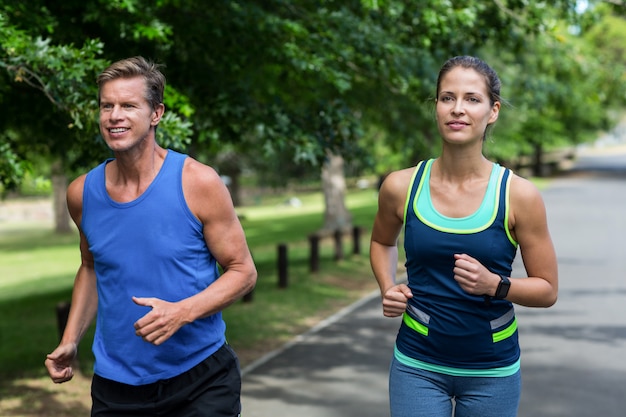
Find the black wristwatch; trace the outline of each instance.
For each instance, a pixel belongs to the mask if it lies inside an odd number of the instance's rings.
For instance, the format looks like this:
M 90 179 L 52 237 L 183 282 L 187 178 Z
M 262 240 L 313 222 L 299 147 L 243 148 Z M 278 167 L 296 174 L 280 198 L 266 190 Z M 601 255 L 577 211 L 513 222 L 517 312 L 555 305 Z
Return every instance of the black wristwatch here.
M 511 284 L 509 278 L 502 275 L 500 275 L 501 279 L 500 283 L 499 283 L 494 296 L 493 298 L 496 299 L 505 299 L 508 294 L 510 287 Z

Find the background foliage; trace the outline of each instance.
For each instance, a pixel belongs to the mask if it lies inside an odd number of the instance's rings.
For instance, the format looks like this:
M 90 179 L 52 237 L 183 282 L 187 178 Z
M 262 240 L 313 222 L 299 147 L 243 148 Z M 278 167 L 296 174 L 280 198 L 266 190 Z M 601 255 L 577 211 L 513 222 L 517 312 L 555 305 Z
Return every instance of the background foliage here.
M 0 100 L 5 111 L 0 120 L 1 144 L 0 180 L 7 187 L 15 186 L 34 157 L 44 155 L 70 176 L 91 166 L 107 155 L 95 124 L 96 74 L 113 60 L 140 54 L 164 64 L 168 79 L 166 113 L 159 139 L 165 146 L 190 152 L 233 177 L 251 170 L 269 184 L 283 184 L 290 178 L 316 177 L 328 152 L 345 156 L 353 173 L 381 173 L 408 165 L 431 154 L 439 146 L 431 109 L 438 67 L 451 55 L 472 54 L 486 58 L 501 75 L 508 104 L 486 150 L 497 159 L 510 160 L 521 154 L 539 154 L 549 148 L 585 142 L 600 129 L 610 128 L 626 99 L 624 95 L 624 6 L 616 2 L 590 1 L 585 9 L 575 0 L 544 1 L 414 0 L 217 0 L 209 3 L 199 0 L 68 0 L 61 2 L 34 0 L 23 2 L 0 0 Z

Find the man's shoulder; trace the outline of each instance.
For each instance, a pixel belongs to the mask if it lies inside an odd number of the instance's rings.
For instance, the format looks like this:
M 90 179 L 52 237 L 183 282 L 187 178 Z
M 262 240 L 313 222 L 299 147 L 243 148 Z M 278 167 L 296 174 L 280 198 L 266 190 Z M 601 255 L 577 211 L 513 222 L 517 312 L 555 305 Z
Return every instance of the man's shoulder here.
M 80 191 L 82 193 L 85 181 L 87 177 L 88 173 L 83 173 L 69 183 L 67 190 L 68 194 L 71 193 Z
M 216 169 L 209 165 L 205 163 L 201 162 L 194 158 L 186 154 L 186 159 L 185 159 L 183 168 L 187 173 L 191 173 L 195 175 L 218 175 Z
M 189 156 L 185 160 L 183 167 L 183 185 L 185 188 L 190 187 L 192 190 L 207 187 L 214 187 L 218 182 L 221 183 L 222 179 L 216 170 L 211 166 L 201 162 Z

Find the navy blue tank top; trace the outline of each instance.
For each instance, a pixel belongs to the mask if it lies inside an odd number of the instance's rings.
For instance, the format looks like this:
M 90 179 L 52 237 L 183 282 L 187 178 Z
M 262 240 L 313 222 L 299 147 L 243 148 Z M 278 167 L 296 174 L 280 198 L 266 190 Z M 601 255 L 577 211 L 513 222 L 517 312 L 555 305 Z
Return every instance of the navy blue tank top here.
M 396 342 L 396 354 L 404 358 L 443 369 L 478 370 L 508 367 L 518 363 L 520 353 L 518 341 L 516 320 L 512 303 L 505 300 L 496 300 L 486 303 L 484 297 L 466 294 L 453 278 L 454 254 L 465 253 L 475 258 L 491 271 L 509 277 L 518 246 L 508 231 L 508 192 L 511 172 L 494 163 L 486 193 L 479 209 L 469 216 L 462 218 L 452 218 L 444 216 L 435 209 L 430 198 L 430 169 L 434 160 L 420 162 L 416 169 L 409 188 L 405 210 L 405 228 L 404 243 L 408 284 L 413 294 L 408 303 Z
M 93 349 L 96 359 L 94 372 L 100 376 L 131 385 L 141 385 L 176 376 L 200 363 L 223 345 L 225 326 L 220 313 L 195 321 L 184 326 L 168 340 L 159 346 L 151 345 L 135 335 L 134 322 L 149 312 L 149 308 L 136 305 L 130 297 L 154 297 L 173 302 L 189 297 L 203 290 L 219 277 L 217 265 L 204 240 L 203 227 L 187 206 L 182 189 L 182 171 L 186 155 L 169 150 L 158 175 L 141 196 L 131 202 L 119 203 L 109 197 L 105 184 L 105 167 L 109 160 L 90 171 L 85 179 L 81 228 L 85 235 L 94 258 L 99 300 Z

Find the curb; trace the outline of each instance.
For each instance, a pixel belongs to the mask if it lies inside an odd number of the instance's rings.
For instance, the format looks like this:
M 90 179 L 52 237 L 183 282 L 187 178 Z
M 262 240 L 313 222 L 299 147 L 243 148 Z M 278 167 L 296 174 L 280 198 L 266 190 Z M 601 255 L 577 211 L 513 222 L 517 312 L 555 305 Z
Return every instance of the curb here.
M 323 320 L 307 331 L 299 335 L 279 348 L 266 354 L 248 365 L 241 371 L 242 377 L 268 362 L 285 351 L 298 344 L 301 343 L 313 335 L 351 313 L 363 305 L 377 297 L 380 297 L 380 290 L 375 290 L 360 299 Z

